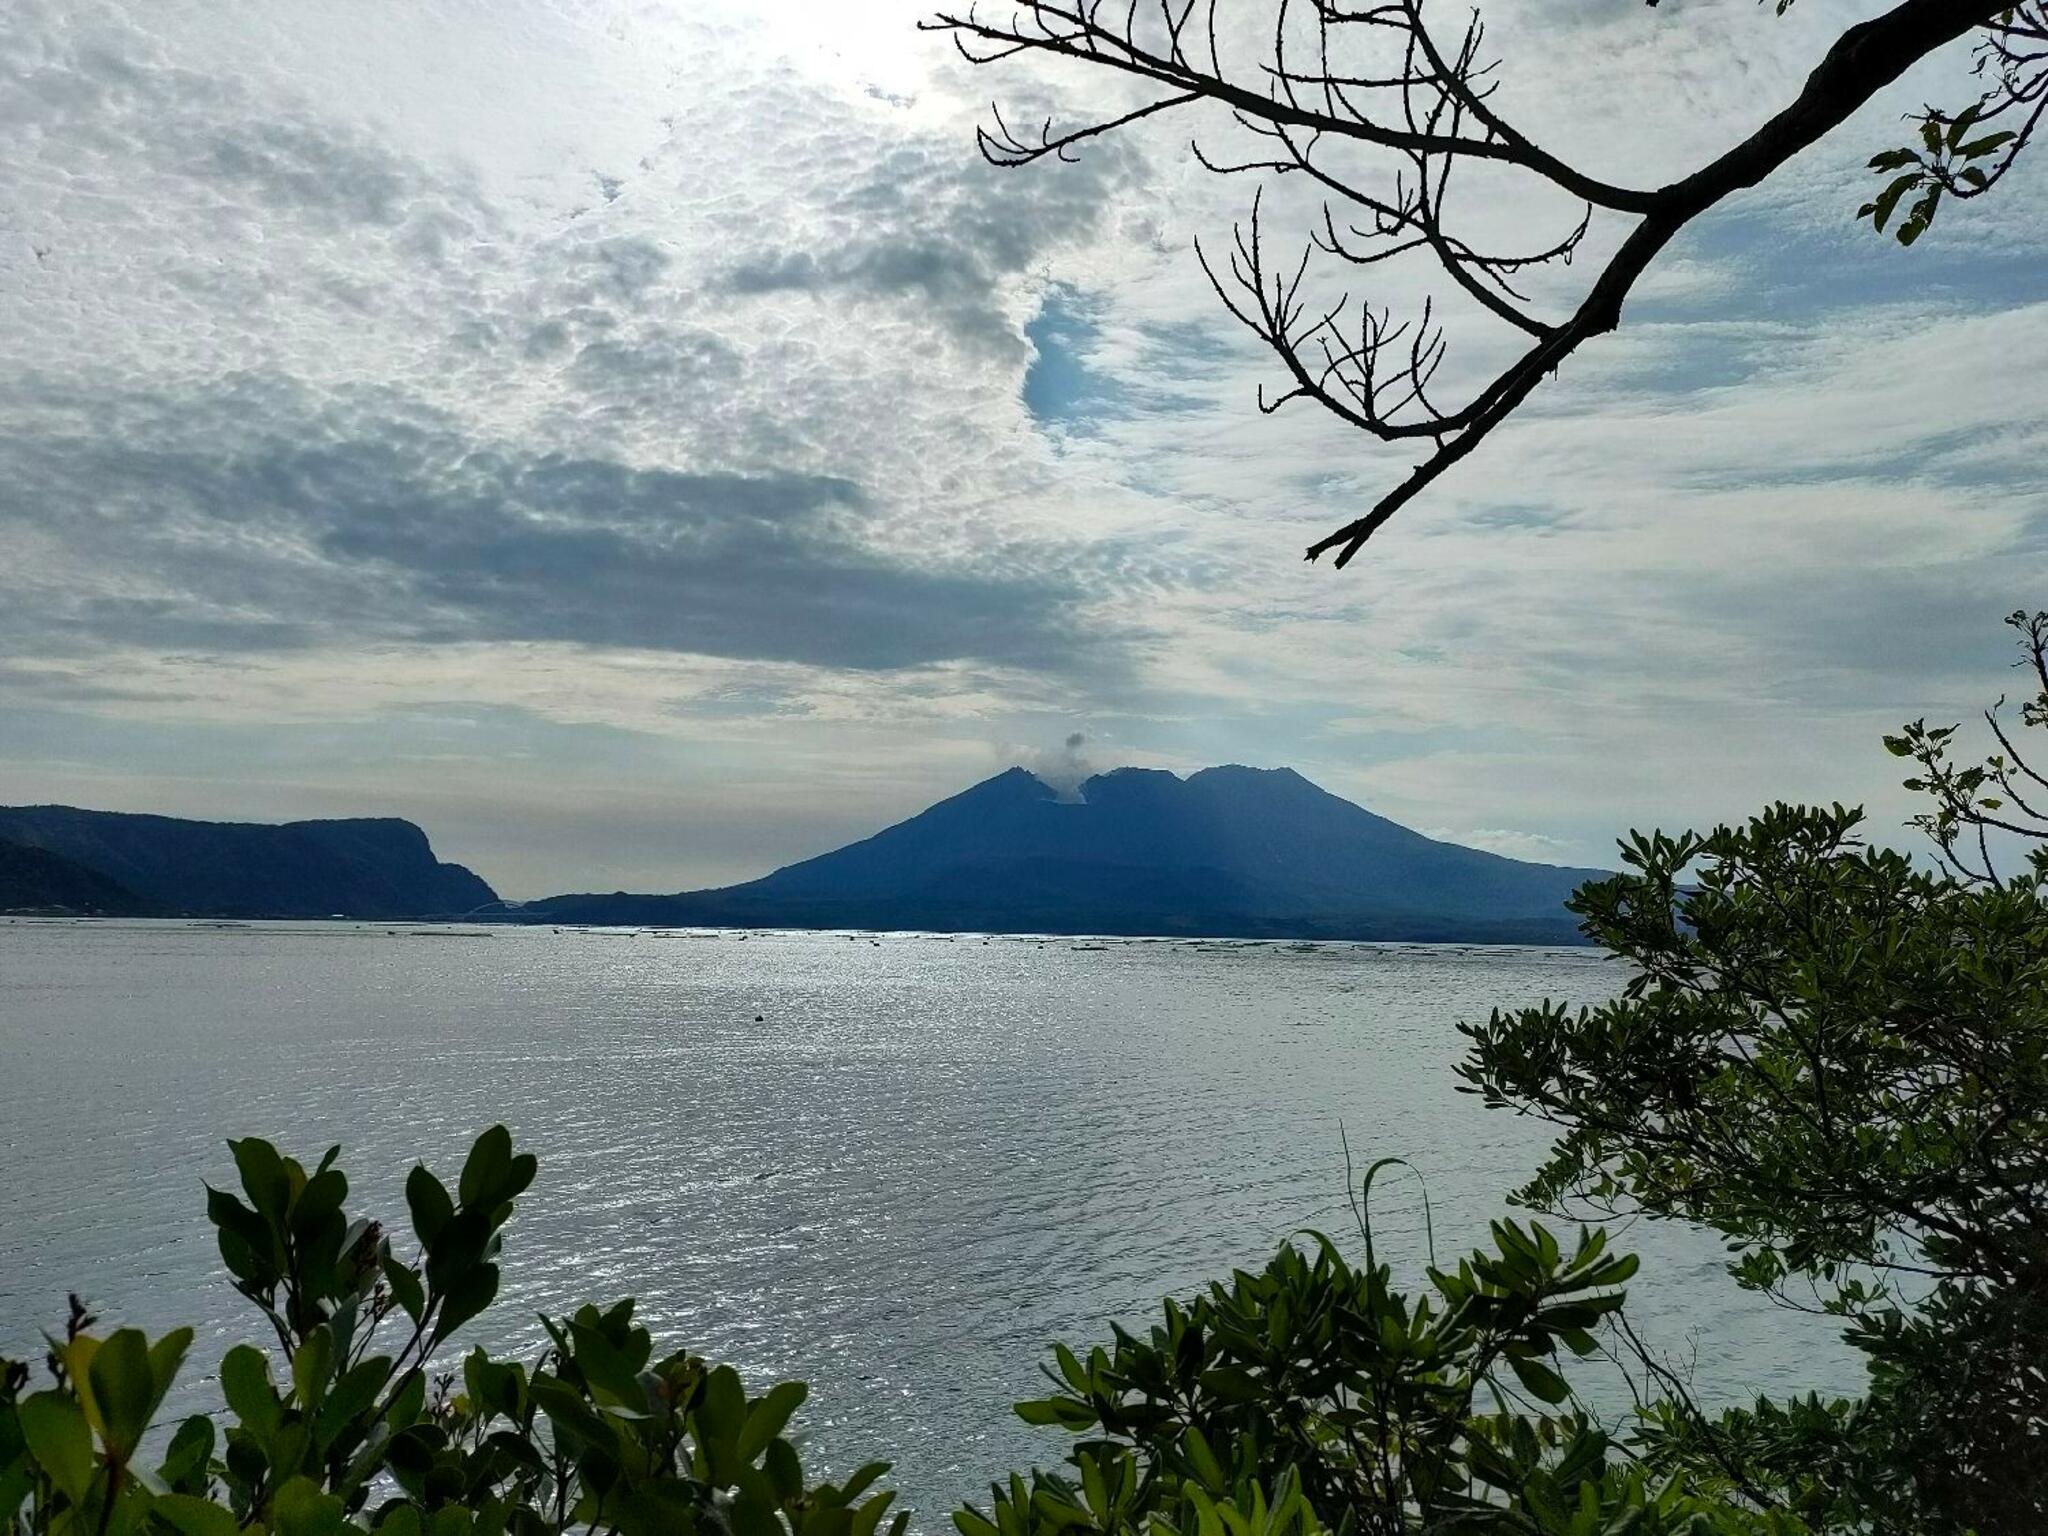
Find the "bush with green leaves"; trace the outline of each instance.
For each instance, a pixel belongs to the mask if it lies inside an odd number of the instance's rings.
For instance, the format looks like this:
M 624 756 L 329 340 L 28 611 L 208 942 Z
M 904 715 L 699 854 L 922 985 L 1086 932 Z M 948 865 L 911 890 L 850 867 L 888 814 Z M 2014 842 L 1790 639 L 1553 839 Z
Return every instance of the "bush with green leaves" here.
M 184 1328 L 152 1341 L 131 1327 L 100 1336 L 76 1299 L 65 1331 L 49 1340 L 46 1386 L 35 1387 L 29 1367 L 8 1361 L 0 1387 L 0 1517 L 9 1536 L 349 1536 L 544 1536 L 576 1530 L 616 1536 L 876 1536 L 894 1495 L 873 1488 L 888 1467 L 871 1463 L 841 1483 L 809 1482 L 785 1430 L 806 1389 L 788 1382 L 750 1398 L 736 1372 L 679 1351 L 656 1359 L 650 1333 L 634 1322 L 632 1300 L 544 1320 L 550 1343 L 531 1364 L 471 1351 L 455 1371 L 435 1375 L 444 1345 L 495 1300 L 501 1232 L 537 1167 L 500 1125 L 477 1139 L 453 1192 L 421 1166 L 405 1186 L 419 1257 L 401 1260 L 380 1224 L 344 1213 L 349 1187 L 332 1150 L 311 1171 L 260 1139 L 231 1142 L 242 1194 L 208 1190 L 208 1211 L 236 1289 L 265 1314 L 277 1349 L 237 1345 L 220 1362 L 224 1424 L 205 1414 L 186 1418 L 154 1452 L 152 1427 L 193 1338 Z
M 1634 970 L 1621 995 L 1599 1008 L 1530 1007 L 1471 1026 L 1465 1085 L 1490 1103 L 1551 1119 L 1562 1131 L 1547 1163 L 1519 1197 L 1539 1209 L 1601 1215 L 1635 1212 L 1705 1225 L 1726 1236 L 1741 1283 L 1846 1319 L 1846 1338 L 1869 1358 L 1869 1390 L 1861 1402 L 1766 1404 L 1710 1422 L 1667 1405 L 1650 1426 L 1662 1462 L 1715 1474 L 1756 1505 L 1794 1510 L 1826 1530 L 1997 1535 L 2048 1531 L 2048 860 L 2037 851 L 2018 876 L 1998 875 L 1993 837 L 2047 842 L 2048 780 L 2028 767 L 1994 710 L 1986 714 L 2001 750 L 1980 766 L 1953 762 L 1954 730 L 1916 723 L 1887 744 L 1920 765 L 1911 786 L 1934 799 L 1919 823 L 1935 840 L 1938 870 L 1863 840 L 1861 812 L 1784 806 L 1706 835 L 1636 837 L 1622 847 L 1627 873 L 1583 888 L 1572 901 L 1588 932 Z M 2014 615 L 2040 694 L 2021 711 L 2024 727 L 2048 727 L 2048 615 Z
M 1239 1272 L 1188 1302 L 1166 1301 L 1162 1319 L 1142 1337 L 1118 1326 L 1111 1345 L 1082 1354 L 1056 1346 L 1051 1396 L 1017 1405 L 1022 1418 L 1078 1435 L 1065 1473 L 1039 1472 L 994 1486 L 989 1507 L 955 1514 L 960 1536 L 1312 1536 L 1325 1527 L 1359 1536 L 1467 1532 L 1477 1536 L 1793 1532 L 1804 1527 L 1691 1491 L 1683 1478 L 1656 1474 L 1578 1405 L 1560 1366 L 1598 1349 L 1594 1331 L 1621 1308 L 1636 1259 L 1609 1253 L 1603 1233 L 1582 1231 L 1569 1250 L 1544 1226 L 1495 1223 L 1492 1250 L 1475 1250 L 1452 1270 L 1428 1269 L 1429 1292 L 1413 1298 L 1397 1289 L 1360 1210 L 1365 1263 L 1354 1267 L 1327 1237 L 1311 1233 L 1308 1247 L 1284 1246 L 1261 1273 Z
M 544 1321 L 549 1344 L 529 1363 L 472 1350 L 451 1369 L 445 1345 L 495 1301 L 502 1230 L 537 1169 L 499 1126 L 477 1139 L 453 1191 L 420 1166 L 405 1186 L 418 1258 L 401 1259 L 380 1224 L 345 1213 L 348 1185 L 332 1150 L 311 1171 L 260 1139 L 230 1142 L 242 1191 L 208 1190 L 208 1209 L 232 1283 L 267 1319 L 272 1347 L 234 1346 L 219 1365 L 224 1412 L 156 1425 L 193 1337 L 185 1328 L 153 1341 L 131 1327 L 102 1335 L 81 1303 L 49 1344 L 43 1385 L 16 1362 L 0 1377 L 0 1509 L 8 1536 L 353 1536 L 556 1536 L 877 1536 L 892 1501 L 873 1462 L 840 1483 L 809 1482 L 786 1429 L 806 1390 L 788 1382 L 749 1398 L 736 1372 L 679 1351 L 659 1359 L 629 1300 Z M 1575 1404 L 1560 1365 L 1595 1349 L 1594 1330 L 1619 1309 L 1635 1262 L 1584 1231 L 1569 1252 L 1542 1226 L 1496 1225 L 1493 1248 L 1430 1275 L 1430 1295 L 1413 1301 L 1395 1288 L 1361 1207 L 1362 1268 L 1321 1237 L 1184 1305 L 1171 1301 L 1147 1339 L 1119 1329 L 1112 1350 L 1056 1351 L 1055 1396 L 1018 1405 L 1026 1420 L 1080 1434 L 1067 1475 L 1039 1471 L 997 1487 L 991 1511 L 956 1514 L 962 1536 L 1319 1536 L 1322 1531 L 1740 1536 L 1790 1530 L 1655 1477 Z

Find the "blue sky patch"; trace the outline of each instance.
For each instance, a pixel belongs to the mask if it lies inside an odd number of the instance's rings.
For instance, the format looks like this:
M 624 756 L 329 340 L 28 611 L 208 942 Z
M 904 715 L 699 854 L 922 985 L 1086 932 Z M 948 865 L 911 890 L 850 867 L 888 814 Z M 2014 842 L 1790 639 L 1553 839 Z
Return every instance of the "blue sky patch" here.
M 1093 421 L 1115 413 L 1117 390 L 1113 381 L 1090 366 L 1090 355 L 1100 339 L 1100 330 L 1087 297 L 1069 285 L 1056 285 L 1048 291 L 1037 314 L 1024 328 L 1034 352 L 1022 385 L 1022 401 L 1035 421 L 1069 431 L 1086 431 Z

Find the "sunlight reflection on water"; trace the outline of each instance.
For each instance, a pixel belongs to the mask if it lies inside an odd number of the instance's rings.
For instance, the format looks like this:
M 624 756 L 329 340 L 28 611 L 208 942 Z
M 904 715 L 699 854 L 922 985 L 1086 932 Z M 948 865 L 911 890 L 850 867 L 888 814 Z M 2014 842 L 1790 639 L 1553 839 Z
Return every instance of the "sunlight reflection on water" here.
M 1358 1163 L 1398 1152 L 1426 1174 L 1440 1253 L 1474 1242 L 1548 1142 L 1544 1130 L 1454 1092 L 1458 1020 L 1545 997 L 1591 1002 L 1613 989 L 1615 970 L 1589 950 L 1255 944 L 822 934 L 666 935 L 536 929 L 483 933 L 346 925 L 0 924 L 0 1352 L 27 1355 L 76 1289 L 117 1321 L 201 1324 L 193 1359 L 207 1369 L 259 1320 L 227 1287 L 203 1217 L 202 1179 L 232 1181 L 224 1136 L 261 1133 L 309 1161 L 338 1140 L 356 1187 L 351 1204 L 403 1225 L 402 1177 L 418 1157 L 452 1177 L 474 1132 L 501 1119 L 542 1164 L 509 1235 L 503 1293 L 474 1342 L 529 1348 L 542 1336 L 534 1314 L 634 1293 L 658 1343 L 733 1361 L 756 1387 L 785 1374 L 812 1381 L 807 1458 L 841 1470 L 883 1456 L 928 1531 L 950 1504 L 1010 1468 L 1058 1458 L 1062 1437 L 1018 1423 L 1007 1404 L 1038 1391 L 1037 1365 L 1051 1339 L 1085 1343 L 1309 1226 L 1347 1230 L 1340 1126 Z M 1830 1327 L 1736 1291 L 1710 1237 L 1638 1226 L 1623 1241 L 1646 1254 L 1631 1312 L 1655 1344 L 1701 1360 L 1698 1387 L 1712 1399 L 1857 1381 Z M 1378 1200 L 1383 1249 L 1421 1256 L 1421 1202 L 1405 1179 Z M 207 1403 L 195 1370 L 180 1407 Z

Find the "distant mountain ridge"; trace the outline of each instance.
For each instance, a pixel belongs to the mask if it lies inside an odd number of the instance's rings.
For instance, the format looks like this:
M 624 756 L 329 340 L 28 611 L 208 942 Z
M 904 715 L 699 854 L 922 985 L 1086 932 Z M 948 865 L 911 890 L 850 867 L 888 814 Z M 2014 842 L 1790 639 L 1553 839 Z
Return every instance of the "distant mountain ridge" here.
M 0 882 L 0 909 L 60 906 L 79 909 L 240 918 L 345 916 L 378 920 L 467 913 L 498 899 L 488 884 L 466 868 L 437 860 L 425 833 L 411 822 L 393 818 L 314 820 L 278 824 L 224 823 L 46 805 L 0 808 L 0 843 L 38 851 L 130 895 L 133 905 L 115 908 L 104 895 L 97 909 L 72 901 L 10 897 L 10 885 Z M 23 865 L 21 892 L 29 892 L 27 866 Z
M 0 912 L 26 912 L 99 916 L 140 915 L 148 910 L 148 904 L 114 880 L 47 849 L 0 841 Z
M 1024 769 L 1010 769 L 869 838 L 738 886 L 668 896 L 572 894 L 525 904 L 528 918 L 562 922 L 1359 939 L 1571 943 L 1581 939 L 1562 902 L 1577 885 L 1608 872 L 1528 863 L 1426 837 L 1321 789 L 1294 771 L 1227 766 L 1180 776 L 1127 767 L 1090 778 L 1069 798 Z

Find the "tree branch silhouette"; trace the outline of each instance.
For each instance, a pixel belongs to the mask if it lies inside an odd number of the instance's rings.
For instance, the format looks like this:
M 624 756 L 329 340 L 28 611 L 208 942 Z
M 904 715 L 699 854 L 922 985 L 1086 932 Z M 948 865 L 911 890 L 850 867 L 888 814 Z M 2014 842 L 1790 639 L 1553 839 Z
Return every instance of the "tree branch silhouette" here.
M 1919 117 L 1923 147 L 1878 155 L 1871 168 L 1899 173 L 1863 212 L 1881 230 L 1907 192 L 1920 194 L 1896 236 L 1909 245 L 1933 218 L 1941 196 L 1976 197 L 2000 180 L 2048 108 L 2048 0 L 2017 6 L 1991 0 L 1908 0 L 1839 34 L 1793 99 L 1708 163 L 1658 188 L 1628 187 L 1591 174 L 1541 147 L 1495 104 L 1494 62 L 1483 59 L 1484 23 L 1474 11 L 1448 47 L 1425 21 L 1426 0 L 1275 0 L 1271 41 L 1254 72 L 1225 63 L 1218 36 L 1219 0 L 1011 0 L 990 10 L 941 11 L 921 27 L 950 34 L 967 60 L 984 66 L 1028 54 L 1071 60 L 1150 83 L 1161 94 L 1122 115 L 1019 133 L 998 110 L 976 137 L 984 158 L 1002 167 L 1073 157 L 1075 146 L 1138 122 L 1203 104 L 1222 107 L 1266 147 L 1247 161 L 1216 161 L 1193 145 L 1196 160 L 1215 174 L 1302 178 L 1323 195 L 1321 218 L 1296 259 L 1274 259 L 1258 196 L 1220 259 L 1197 244 L 1200 263 L 1225 307 L 1278 357 L 1289 383 L 1262 411 L 1306 398 L 1377 440 L 1427 443 L 1428 454 L 1363 514 L 1307 547 L 1309 561 L 1333 550 L 1343 568 L 1389 518 L 1473 452 L 1585 343 L 1617 328 L 1629 291 L 1674 237 L 1730 194 L 1761 183 L 1925 57 L 1975 32 L 1981 100 L 1953 114 L 1929 106 Z M 1457 403 L 1439 402 L 1430 387 L 1448 347 L 1434 299 L 1406 320 L 1345 293 L 1327 305 L 1304 291 L 1315 252 L 1362 270 L 1410 252 L 1424 252 L 1483 312 L 1528 340 L 1511 364 Z M 1493 250 L 1458 232 L 1449 209 L 1453 172 L 1467 164 L 1501 167 L 1576 198 L 1583 210 L 1574 226 L 1527 249 Z M 1536 314 L 1516 282 L 1530 270 L 1571 262 L 1598 214 L 1636 221 L 1567 315 Z M 1369 187 L 1331 164 L 1332 152 L 1363 147 L 1392 158 L 1390 182 Z

